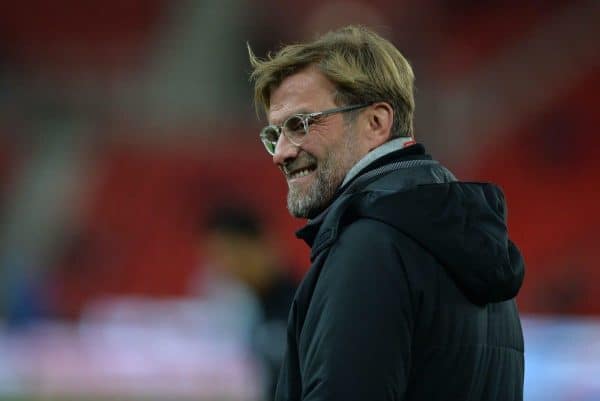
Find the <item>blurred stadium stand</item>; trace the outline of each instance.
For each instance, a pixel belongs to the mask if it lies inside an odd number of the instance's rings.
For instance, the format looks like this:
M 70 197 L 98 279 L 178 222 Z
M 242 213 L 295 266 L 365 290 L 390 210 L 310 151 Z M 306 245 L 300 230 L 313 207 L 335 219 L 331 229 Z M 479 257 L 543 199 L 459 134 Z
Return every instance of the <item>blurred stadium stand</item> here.
M 308 251 L 292 234 L 303 223 L 290 219 L 285 208 L 285 184 L 263 151 L 256 134 L 260 125 L 252 111 L 245 43 L 249 42 L 258 53 L 348 23 L 367 23 L 391 38 L 413 63 L 418 81 L 416 133 L 435 157 L 447 163 L 462 179 L 492 181 L 502 185 L 509 203 L 509 229 L 527 259 L 527 278 L 518 299 L 530 345 L 537 339 L 544 345 L 529 348 L 534 362 L 528 366 L 528 400 L 548 399 L 548 392 L 531 390 L 542 376 L 543 356 L 565 344 L 574 331 L 596 352 L 600 331 L 599 206 L 600 159 L 599 150 L 600 60 L 596 38 L 600 37 L 600 7 L 597 1 L 387 1 L 226 1 L 180 2 L 128 0 L 115 2 L 57 0 L 51 3 L 32 0 L 0 4 L 0 219 L 0 308 L 7 332 L 0 337 L 0 353 L 11 356 L 0 362 L 0 394 L 60 395 L 71 375 L 87 363 L 72 356 L 104 348 L 115 355 L 133 346 L 132 359 L 143 358 L 143 346 L 109 331 L 165 328 L 174 321 L 131 327 L 88 311 L 112 305 L 111 300 L 145 299 L 152 308 L 116 301 L 117 309 L 127 305 L 141 316 L 165 302 L 176 310 L 189 308 L 189 284 L 199 262 L 197 228 L 212 208 L 226 199 L 235 199 L 260 212 L 275 250 L 299 279 L 307 266 Z M 243 352 L 235 353 L 227 343 L 231 365 L 212 371 L 212 378 L 236 369 L 239 388 L 256 378 Z M 564 401 L 600 399 L 600 388 L 574 379 L 565 381 Z M 160 348 L 163 341 L 194 348 L 194 330 L 147 337 L 148 348 Z M 89 387 L 76 388 L 66 396 L 115 395 L 97 390 L 104 379 L 90 377 Z M 260 389 L 221 394 L 218 386 L 209 396 L 248 399 L 259 398 Z M 154 357 L 177 370 L 181 355 L 166 352 Z M 32 370 L 30 344 L 35 344 L 47 362 Z M 61 361 L 66 377 L 47 376 L 54 357 Z M 131 397 L 149 395 L 139 387 L 114 390 Z M 185 399 L 203 392 L 200 385 L 173 395 Z M 105 369 L 142 366 L 128 360 L 116 360 Z M 16 344 L 10 330 L 27 331 Z M 598 373 L 598 360 L 581 368 Z M 180 386 L 191 378 L 182 373 Z M 556 370 L 569 375 L 557 361 Z M 168 389 L 155 389 L 157 394 L 168 394 Z M 195 375 L 207 374 L 198 365 Z M 42 384 L 30 386 L 32 376 Z M 198 359 L 206 350 L 195 349 Z

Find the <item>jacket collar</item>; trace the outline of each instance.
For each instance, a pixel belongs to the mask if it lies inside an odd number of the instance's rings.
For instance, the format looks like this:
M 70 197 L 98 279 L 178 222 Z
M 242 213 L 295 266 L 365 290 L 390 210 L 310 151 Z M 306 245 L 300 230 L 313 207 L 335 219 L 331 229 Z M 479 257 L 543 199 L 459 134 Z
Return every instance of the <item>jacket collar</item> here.
M 305 226 L 296 232 L 297 237 L 304 240 L 309 246 L 313 247 L 312 254 L 318 253 L 319 244 L 328 243 L 337 236 L 336 230 L 327 229 L 320 233 L 319 232 L 325 221 L 337 221 L 345 209 L 343 205 L 363 189 L 383 174 L 396 170 L 409 167 L 416 167 L 422 164 L 437 164 L 426 152 L 422 144 L 416 144 L 400 149 L 397 144 L 394 150 L 383 152 L 380 157 L 373 160 L 360 171 L 346 181 L 345 185 L 341 186 L 329 207 L 313 219 L 309 220 Z M 395 185 L 397 190 L 400 183 L 396 182 Z M 320 238 L 316 241 L 317 234 Z
M 349 170 L 341 186 L 343 187 L 354 178 L 363 170 L 373 162 L 393 152 L 403 149 L 408 146 L 415 144 L 413 137 L 402 137 L 391 140 L 380 146 L 368 153 Z

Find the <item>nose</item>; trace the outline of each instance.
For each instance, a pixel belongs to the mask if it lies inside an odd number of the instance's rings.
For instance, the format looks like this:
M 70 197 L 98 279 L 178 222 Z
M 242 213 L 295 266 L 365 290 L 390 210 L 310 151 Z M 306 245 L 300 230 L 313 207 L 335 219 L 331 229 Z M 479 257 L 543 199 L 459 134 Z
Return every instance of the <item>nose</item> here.
M 297 157 L 300 147 L 290 142 L 288 138 L 284 135 L 280 135 L 278 139 L 273 157 L 273 163 L 278 166 L 282 166 L 288 161 Z

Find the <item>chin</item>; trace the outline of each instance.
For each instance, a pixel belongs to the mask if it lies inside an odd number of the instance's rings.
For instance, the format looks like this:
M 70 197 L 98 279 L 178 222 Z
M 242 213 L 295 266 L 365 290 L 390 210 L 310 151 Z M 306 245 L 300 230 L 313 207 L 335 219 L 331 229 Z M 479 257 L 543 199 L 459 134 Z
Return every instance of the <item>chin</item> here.
M 290 186 L 288 191 L 287 202 L 288 209 L 291 215 L 298 218 L 312 219 L 316 217 L 328 207 L 334 197 L 336 185 L 330 185 L 331 180 L 325 180 L 317 174 L 317 179 L 308 187 L 301 188 L 298 186 Z
M 291 215 L 297 218 L 312 219 L 318 216 L 321 212 L 325 210 L 329 203 L 321 200 L 321 202 L 307 202 L 306 198 L 299 200 L 292 199 L 288 196 L 288 210 Z

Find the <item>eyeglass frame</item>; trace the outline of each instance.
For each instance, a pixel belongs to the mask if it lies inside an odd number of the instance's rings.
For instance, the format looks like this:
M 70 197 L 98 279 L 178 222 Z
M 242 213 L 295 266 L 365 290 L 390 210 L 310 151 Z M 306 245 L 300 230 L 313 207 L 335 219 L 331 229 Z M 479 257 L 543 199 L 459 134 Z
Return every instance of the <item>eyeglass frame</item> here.
M 272 124 L 264 127 L 260 132 L 259 136 L 263 144 L 269 155 L 273 156 L 278 142 L 282 134 L 295 146 L 300 146 L 309 133 L 309 126 L 315 119 L 339 113 L 343 113 L 352 111 L 370 106 L 374 102 L 369 102 L 367 103 L 357 104 L 329 109 L 323 111 L 307 113 L 296 113 L 286 118 L 281 125 L 276 125 Z M 304 133 L 299 141 L 292 138 L 289 130 L 283 128 L 290 119 L 299 117 L 303 127 Z M 271 151 L 268 144 L 272 143 L 272 141 L 268 140 L 265 133 L 268 129 L 274 129 L 278 133 L 277 140 L 274 142 L 273 151 Z

